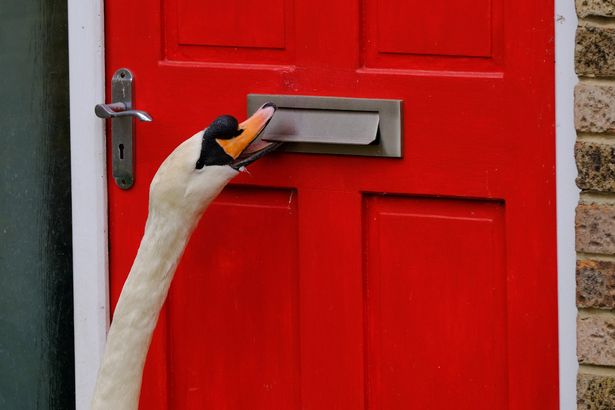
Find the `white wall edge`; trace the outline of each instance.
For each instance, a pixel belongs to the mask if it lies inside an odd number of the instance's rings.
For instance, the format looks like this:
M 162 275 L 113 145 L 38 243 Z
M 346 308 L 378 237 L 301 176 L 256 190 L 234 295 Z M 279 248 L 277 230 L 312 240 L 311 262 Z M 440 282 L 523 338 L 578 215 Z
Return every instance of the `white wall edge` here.
M 579 191 L 575 183 L 577 172 L 574 156 L 574 146 L 576 139 L 576 133 L 574 125 L 574 87 L 578 80 L 575 73 L 574 60 L 575 36 L 577 21 L 575 2 L 571 0 L 555 0 L 556 62 L 556 126 L 557 240 L 559 342 L 560 404 L 560 410 L 576 410 L 576 378 L 578 367 L 576 352 L 576 292 L 575 269 L 576 262 L 575 241 L 575 210 L 579 197 Z
M 71 169 L 73 257 L 74 324 L 76 410 L 89 409 L 99 364 L 103 353 L 109 319 L 107 223 L 107 196 L 104 121 L 94 116 L 94 105 L 103 102 L 105 97 L 104 70 L 104 0 L 68 0 L 69 64 L 70 94 Z

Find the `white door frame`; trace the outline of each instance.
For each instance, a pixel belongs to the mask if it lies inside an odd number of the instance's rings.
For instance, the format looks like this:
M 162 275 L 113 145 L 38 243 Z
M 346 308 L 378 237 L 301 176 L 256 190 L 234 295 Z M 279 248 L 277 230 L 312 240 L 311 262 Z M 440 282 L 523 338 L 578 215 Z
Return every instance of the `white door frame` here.
M 68 0 L 71 158 L 73 265 L 75 371 L 76 410 L 89 409 L 98 367 L 103 351 L 109 319 L 107 223 L 107 196 L 104 121 L 94 116 L 94 104 L 105 102 L 104 65 L 104 0 Z
M 575 71 L 574 62 L 575 36 L 577 25 L 577 18 L 574 0 L 555 0 L 556 96 L 556 170 L 557 192 L 556 196 L 557 222 L 558 304 L 560 399 L 560 410 L 576 410 L 576 382 L 578 367 L 576 352 L 576 280 L 575 211 L 579 198 L 579 190 L 575 183 L 577 172 L 574 156 L 574 147 L 576 139 L 576 131 L 574 125 L 574 88 L 578 80 Z
M 105 102 L 104 65 L 104 0 L 68 0 L 70 97 L 71 163 L 74 305 L 76 410 L 88 409 L 105 341 L 109 320 L 107 219 L 107 196 L 104 122 L 93 115 L 94 104 Z M 555 0 L 556 42 L 556 97 L 557 213 L 560 376 L 560 409 L 565 410 L 576 410 L 576 376 L 578 368 L 576 356 L 576 332 L 574 212 L 579 196 L 575 182 L 576 170 L 573 147 L 576 135 L 573 123 L 573 89 L 577 80 L 574 71 L 574 39 L 577 23 L 573 0 Z

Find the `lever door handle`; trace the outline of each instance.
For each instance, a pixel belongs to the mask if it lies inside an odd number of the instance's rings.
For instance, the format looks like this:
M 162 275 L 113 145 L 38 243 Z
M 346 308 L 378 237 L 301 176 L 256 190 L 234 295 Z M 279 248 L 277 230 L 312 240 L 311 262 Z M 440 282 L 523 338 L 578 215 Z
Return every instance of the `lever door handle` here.
M 112 173 L 116 183 L 121 189 L 129 189 L 134 184 L 134 134 L 136 129 L 132 117 L 136 117 L 140 121 L 151 122 L 152 118 L 147 112 L 133 109 L 133 74 L 126 68 L 120 68 L 113 75 L 111 81 L 111 104 L 97 104 L 94 109 L 96 116 L 105 119 L 111 119 L 111 146 L 107 148 L 112 154 Z
M 115 102 L 117 103 L 105 104 L 97 104 L 95 107 L 95 114 L 100 118 L 109 118 L 122 117 L 133 116 L 141 121 L 150 122 L 154 119 L 147 112 L 140 110 L 130 110 L 126 103 L 122 102 Z

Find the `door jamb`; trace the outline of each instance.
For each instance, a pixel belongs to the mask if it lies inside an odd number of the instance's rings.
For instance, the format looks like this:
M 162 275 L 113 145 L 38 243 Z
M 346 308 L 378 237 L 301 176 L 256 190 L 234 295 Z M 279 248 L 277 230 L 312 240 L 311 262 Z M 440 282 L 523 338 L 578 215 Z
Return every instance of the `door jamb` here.
M 99 364 L 103 353 L 109 319 L 107 216 L 106 151 L 104 121 L 96 117 L 93 109 L 95 104 L 105 102 L 104 25 L 104 0 L 68 0 L 69 77 L 70 81 L 70 125 L 73 263 L 74 321 L 75 375 L 76 410 L 89 409 Z
M 579 198 L 579 190 L 575 183 L 577 172 L 574 156 L 574 147 L 576 139 L 576 132 L 574 124 L 574 88 L 577 81 L 574 64 L 575 36 L 577 25 L 577 18 L 574 0 L 555 0 L 556 101 L 556 197 L 557 219 L 558 313 L 559 351 L 559 378 L 560 410 L 576 410 L 576 382 L 578 367 L 576 352 L 576 284 L 575 211 Z
M 98 367 L 103 352 L 109 320 L 108 259 L 106 154 L 104 122 L 94 116 L 93 105 L 105 101 L 104 0 L 68 0 L 70 103 L 72 214 L 75 356 L 75 389 L 77 410 L 88 409 L 93 391 Z M 576 353 L 575 261 L 574 213 L 580 193 L 575 185 L 576 167 L 574 160 L 574 143 L 576 136 L 573 121 L 573 90 L 577 80 L 574 70 L 574 38 L 577 22 L 574 2 L 567 0 L 555 0 L 556 39 L 556 143 L 558 296 L 560 387 L 560 410 L 576 410 L 576 376 L 578 369 Z

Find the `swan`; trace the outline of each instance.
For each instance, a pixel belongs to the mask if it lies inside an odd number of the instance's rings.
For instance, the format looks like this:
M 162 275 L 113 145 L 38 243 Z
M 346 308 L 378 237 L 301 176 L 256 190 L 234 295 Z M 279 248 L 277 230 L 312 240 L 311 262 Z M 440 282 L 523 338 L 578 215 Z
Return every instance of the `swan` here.
M 276 148 L 280 144 L 264 142 L 257 138 L 271 119 L 277 107 L 272 103 L 266 103 L 247 120 L 239 124 L 234 117 L 227 115 L 219 116 L 203 131 L 197 133 L 179 145 L 163 162 L 151 182 L 149 196 L 149 208 L 144 234 L 130 272 L 124 285 L 115 309 L 97 379 L 91 406 L 92 410 L 132 410 L 138 407 L 143 370 L 152 335 L 176 268 L 191 235 L 204 211 L 232 178 L 244 167 Z

